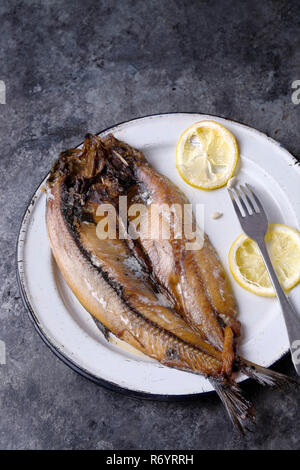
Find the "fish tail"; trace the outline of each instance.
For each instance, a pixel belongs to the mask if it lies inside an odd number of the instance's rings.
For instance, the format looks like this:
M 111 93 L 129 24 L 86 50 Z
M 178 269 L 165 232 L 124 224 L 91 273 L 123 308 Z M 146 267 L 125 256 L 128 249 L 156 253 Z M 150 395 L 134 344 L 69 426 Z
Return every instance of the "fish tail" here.
M 235 382 L 231 381 L 221 381 L 217 379 L 209 378 L 210 381 L 219 397 L 224 405 L 233 424 L 236 430 L 243 435 L 245 435 L 247 431 L 251 431 L 250 425 L 255 423 L 255 412 L 252 403 L 247 400 L 242 396 L 239 388 Z
M 294 383 L 295 384 L 300 385 L 299 379 L 292 378 L 286 375 L 258 365 L 242 358 L 240 360 L 240 370 L 246 375 L 251 378 L 252 378 L 262 385 L 265 386 L 269 386 L 279 388 L 281 388 L 286 385 Z

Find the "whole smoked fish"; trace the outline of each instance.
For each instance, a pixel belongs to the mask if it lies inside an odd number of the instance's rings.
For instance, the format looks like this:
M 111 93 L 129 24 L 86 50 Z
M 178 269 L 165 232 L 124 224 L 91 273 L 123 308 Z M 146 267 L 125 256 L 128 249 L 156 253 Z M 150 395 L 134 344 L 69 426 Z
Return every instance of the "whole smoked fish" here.
M 179 240 L 173 232 L 169 238 L 142 237 L 137 226 L 135 234 L 128 229 L 129 216 L 120 212 L 120 198 L 126 196 L 128 207 L 132 204 L 143 204 L 146 208 L 141 219 L 148 217 L 151 225 L 151 204 L 184 206 L 188 201 L 175 185 L 151 167 L 142 153 L 109 135 L 103 139 L 88 133 L 82 147 L 63 152 L 55 163 L 48 179 L 48 191 L 46 221 L 52 252 L 69 286 L 83 306 L 109 331 L 132 346 L 166 366 L 206 376 L 212 383 L 225 406 L 235 426 L 242 432 L 254 417 L 253 405 L 243 398 L 232 376 L 232 369 L 240 370 L 264 384 L 280 385 L 292 379 L 241 359 L 236 352 L 236 339 L 240 333 L 240 324 L 237 319 L 237 307 L 225 272 L 215 251 L 205 234 L 202 248 L 187 250 L 185 243 L 189 242 L 184 233 Z M 114 207 L 117 219 L 115 238 L 101 239 L 97 233 L 97 228 L 104 216 L 98 212 L 100 207 Z

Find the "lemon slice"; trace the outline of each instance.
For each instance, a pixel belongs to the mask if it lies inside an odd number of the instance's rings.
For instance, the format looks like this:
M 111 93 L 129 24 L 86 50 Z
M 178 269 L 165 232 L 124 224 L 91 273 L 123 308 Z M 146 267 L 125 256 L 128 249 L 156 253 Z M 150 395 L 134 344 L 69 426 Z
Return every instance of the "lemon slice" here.
M 192 125 L 182 133 L 177 144 L 176 153 L 176 166 L 182 178 L 189 184 L 194 187 L 206 190 L 212 190 L 224 186 L 232 176 L 238 161 L 239 153 L 238 146 L 235 137 L 224 127 L 220 124 L 214 121 L 201 121 Z
M 275 292 L 256 243 L 244 234 L 241 234 L 232 245 L 229 254 L 229 264 L 231 272 L 235 280 L 244 288 L 253 293 L 263 296 L 275 296 Z M 270 224 L 265 239 L 269 254 L 280 282 L 284 290 L 289 290 L 300 282 L 300 233 L 294 229 L 288 226 L 280 224 Z

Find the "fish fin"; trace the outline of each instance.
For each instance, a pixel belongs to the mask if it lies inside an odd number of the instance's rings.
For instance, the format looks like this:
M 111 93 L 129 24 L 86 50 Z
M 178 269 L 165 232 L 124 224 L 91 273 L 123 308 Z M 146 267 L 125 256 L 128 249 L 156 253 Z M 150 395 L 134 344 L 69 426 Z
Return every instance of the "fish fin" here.
M 242 396 L 239 388 L 235 382 L 231 381 L 223 381 L 213 378 L 209 378 L 210 381 L 219 397 L 224 405 L 233 424 L 236 430 L 244 436 L 247 431 L 251 432 L 251 428 L 248 426 L 255 423 L 255 412 L 252 403 L 247 400 Z
M 286 375 L 261 366 L 241 358 L 240 361 L 240 370 L 246 375 L 251 378 L 252 378 L 262 385 L 265 386 L 269 386 L 279 388 L 281 388 L 286 385 L 294 383 L 295 384 L 300 385 L 299 379 L 293 378 Z
M 109 338 L 110 330 L 103 325 L 99 320 L 92 316 L 93 319 L 96 325 L 103 335 L 105 339 L 109 342 Z

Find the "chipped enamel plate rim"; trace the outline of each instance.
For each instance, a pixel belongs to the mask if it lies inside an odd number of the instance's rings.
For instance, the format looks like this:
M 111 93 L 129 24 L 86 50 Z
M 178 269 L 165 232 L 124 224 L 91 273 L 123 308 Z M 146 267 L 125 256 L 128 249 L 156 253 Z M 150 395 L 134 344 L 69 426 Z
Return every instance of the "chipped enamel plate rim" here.
M 150 162 L 157 170 L 166 175 L 184 191 L 193 204 L 202 204 L 204 209 L 204 228 L 218 252 L 231 280 L 238 303 L 244 333 L 240 345 L 240 353 L 245 357 L 264 366 L 270 366 L 288 351 L 289 343 L 277 299 L 257 297 L 246 291 L 234 282 L 229 271 L 227 258 L 230 246 L 241 232 L 225 187 L 208 192 L 192 188 L 180 178 L 175 165 L 175 153 L 177 141 L 183 130 L 199 120 L 215 120 L 229 129 L 237 138 L 241 156 L 236 173 L 240 182 L 248 182 L 252 184 L 263 202 L 271 223 L 284 223 L 299 229 L 300 199 L 299 179 L 300 167 L 296 159 L 278 143 L 256 130 L 239 123 L 215 116 L 189 113 L 173 113 L 154 115 L 136 119 L 117 125 L 100 133 L 104 135 L 111 131 L 118 138 L 143 151 Z M 201 376 L 164 367 L 155 361 L 148 358 L 139 357 L 106 341 L 90 316 L 73 295 L 61 275 L 51 254 L 46 231 L 45 220 L 46 193 L 42 190 L 45 179 L 36 191 L 27 208 L 20 229 L 17 247 L 17 273 L 22 297 L 37 331 L 54 353 L 76 371 L 97 383 L 118 391 L 150 399 L 179 399 L 196 396 L 213 390 L 208 380 Z M 292 290 L 290 296 L 296 308 L 300 312 L 299 286 Z M 210 215 L 218 210 L 224 215 L 218 220 L 211 219 Z M 238 375 L 238 381 L 245 380 L 246 376 Z

